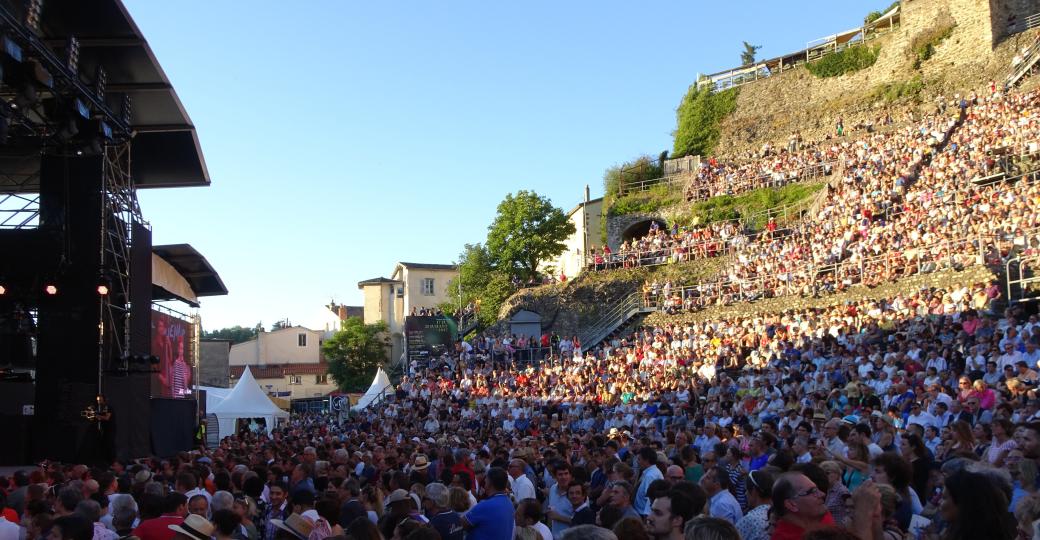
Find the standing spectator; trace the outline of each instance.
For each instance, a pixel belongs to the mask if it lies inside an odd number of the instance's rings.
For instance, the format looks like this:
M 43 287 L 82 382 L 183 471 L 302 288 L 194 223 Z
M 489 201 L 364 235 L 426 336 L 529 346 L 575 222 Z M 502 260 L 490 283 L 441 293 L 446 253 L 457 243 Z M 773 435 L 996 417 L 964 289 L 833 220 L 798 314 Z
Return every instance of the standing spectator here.
M 488 472 L 485 479 L 485 490 L 486 498 L 468 511 L 462 518 L 462 526 L 467 531 L 466 540 L 511 540 L 513 532 L 511 525 L 515 519 L 513 506 L 505 492 L 508 487 L 508 475 L 504 470 L 498 467 L 492 467 Z
M 736 527 L 743 540 L 768 540 L 770 527 L 769 516 L 772 500 L 772 491 L 774 480 L 773 476 L 769 471 L 760 470 L 749 472 L 746 481 L 746 488 L 749 504 L 749 511 L 736 523 Z
M 709 499 L 709 514 L 714 517 L 722 518 L 734 524 L 741 518 L 743 514 L 740 504 L 729 490 L 730 484 L 730 477 L 716 467 L 706 471 L 701 480 L 700 485 L 705 491 Z
M 834 523 L 825 504 L 825 495 L 805 474 L 790 472 L 780 476 L 773 487 L 772 499 L 773 503 L 772 509 L 776 520 L 771 540 L 800 540 L 805 532 Z
M 462 540 L 464 533 L 461 522 L 461 515 L 449 508 L 449 488 L 441 483 L 431 483 L 426 487 L 425 510 L 430 519 L 430 524 L 440 535 L 442 540 Z
M 642 516 L 647 516 L 650 512 L 650 502 L 647 496 L 647 490 L 649 486 L 653 481 L 663 479 L 663 474 L 657 466 L 658 457 L 656 451 L 651 447 L 644 447 L 640 449 L 637 460 L 641 471 L 640 479 L 633 504 L 636 511 Z
M 692 501 L 686 494 L 678 490 L 673 489 L 666 494 L 658 497 L 653 501 L 651 514 L 646 518 L 647 530 L 655 540 L 682 540 L 686 522 L 692 518 L 694 513 Z
M 570 524 L 574 509 L 567 495 L 567 490 L 572 480 L 572 474 L 570 469 L 564 462 L 559 462 L 555 469 L 556 484 L 550 487 L 548 492 L 546 517 L 551 521 L 551 528 L 554 536 L 559 536 Z

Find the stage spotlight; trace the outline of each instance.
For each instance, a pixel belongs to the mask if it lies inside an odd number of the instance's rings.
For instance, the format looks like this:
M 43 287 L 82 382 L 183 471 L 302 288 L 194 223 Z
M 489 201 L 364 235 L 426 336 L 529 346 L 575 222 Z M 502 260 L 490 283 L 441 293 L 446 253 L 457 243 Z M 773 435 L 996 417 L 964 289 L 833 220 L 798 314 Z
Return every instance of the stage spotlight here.
M 25 23 L 34 31 L 38 33 L 40 30 L 40 22 L 43 6 L 43 0 L 29 0 L 25 17 Z
M 0 296 L 6 294 L 6 288 L 2 285 L 0 285 Z
M 52 284 L 47 284 L 44 288 L 44 292 L 49 295 L 53 296 L 57 294 L 58 293 L 58 289 L 56 285 Z
M 80 44 L 78 40 L 75 36 L 70 36 L 67 43 L 67 47 L 66 51 L 67 55 L 66 62 L 67 60 L 67 67 L 74 73 L 78 72 L 78 67 L 80 56 Z
M 98 65 L 96 69 L 95 78 L 95 92 L 98 98 L 103 101 L 105 97 L 107 85 L 107 73 L 101 65 Z
M 132 99 L 129 94 L 124 94 L 122 102 L 121 117 L 124 123 L 128 126 L 130 125 L 132 118 Z
M 101 296 L 107 296 L 110 291 L 110 283 L 108 279 L 102 274 L 98 280 L 96 289 L 98 294 Z

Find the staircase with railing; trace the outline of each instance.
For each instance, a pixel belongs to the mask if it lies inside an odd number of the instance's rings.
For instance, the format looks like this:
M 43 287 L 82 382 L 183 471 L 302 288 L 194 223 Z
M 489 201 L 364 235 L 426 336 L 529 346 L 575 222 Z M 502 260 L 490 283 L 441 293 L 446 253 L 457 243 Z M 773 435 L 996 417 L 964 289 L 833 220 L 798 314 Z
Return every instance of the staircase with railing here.
M 587 349 L 598 344 L 638 315 L 653 312 L 654 308 L 645 305 L 639 293 L 635 292 L 630 294 L 615 304 L 595 322 L 587 327 L 579 336 L 583 349 Z
M 1025 50 L 1020 61 L 1013 69 L 1005 80 L 1004 89 L 1011 89 L 1033 70 L 1040 58 L 1040 40 L 1037 40 Z M 1038 15 L 1033 17 L 1040 17 L 1040 13 Z

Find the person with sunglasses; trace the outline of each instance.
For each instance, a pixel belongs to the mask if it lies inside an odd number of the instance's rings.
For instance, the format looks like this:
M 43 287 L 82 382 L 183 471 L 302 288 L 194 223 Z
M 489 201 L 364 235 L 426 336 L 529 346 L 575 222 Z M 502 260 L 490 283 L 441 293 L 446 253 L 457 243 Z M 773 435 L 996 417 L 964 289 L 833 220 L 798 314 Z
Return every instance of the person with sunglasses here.
M 833 525 L 834 521 L 827 509 L 825 502 L 825 495 L 806 475 L 796 472 L 782 474 L 775 482 L 772 489 L 772 511 L 777 520 L 770 540 L 792 540 L 801 539 L 805 533 L 823 527 Z

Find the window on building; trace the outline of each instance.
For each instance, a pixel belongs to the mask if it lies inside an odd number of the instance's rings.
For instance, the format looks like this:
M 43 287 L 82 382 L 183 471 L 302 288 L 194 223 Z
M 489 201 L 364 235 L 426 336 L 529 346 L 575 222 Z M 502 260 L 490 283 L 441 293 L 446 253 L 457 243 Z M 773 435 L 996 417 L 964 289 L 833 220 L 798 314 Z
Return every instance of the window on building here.
M 318 374 L 320 375 L 316 375 L 316 379 L 315 383 L 319 385 L 323 385 L 328 384 L 328 375 L 326 374 Z
M 307 336 L 305 333 L 302 333 L 298 334 L 298 346 L 301 347 L 306 347 L 307 345 Z
M 424 278 L 422 282 L 422 294 L 426 296 L 434 296 L 434 278 Z
M 295 385 L 299 385 L 302 384 L 302 380 L 300 375 L 289 375 L 289 384 Z

